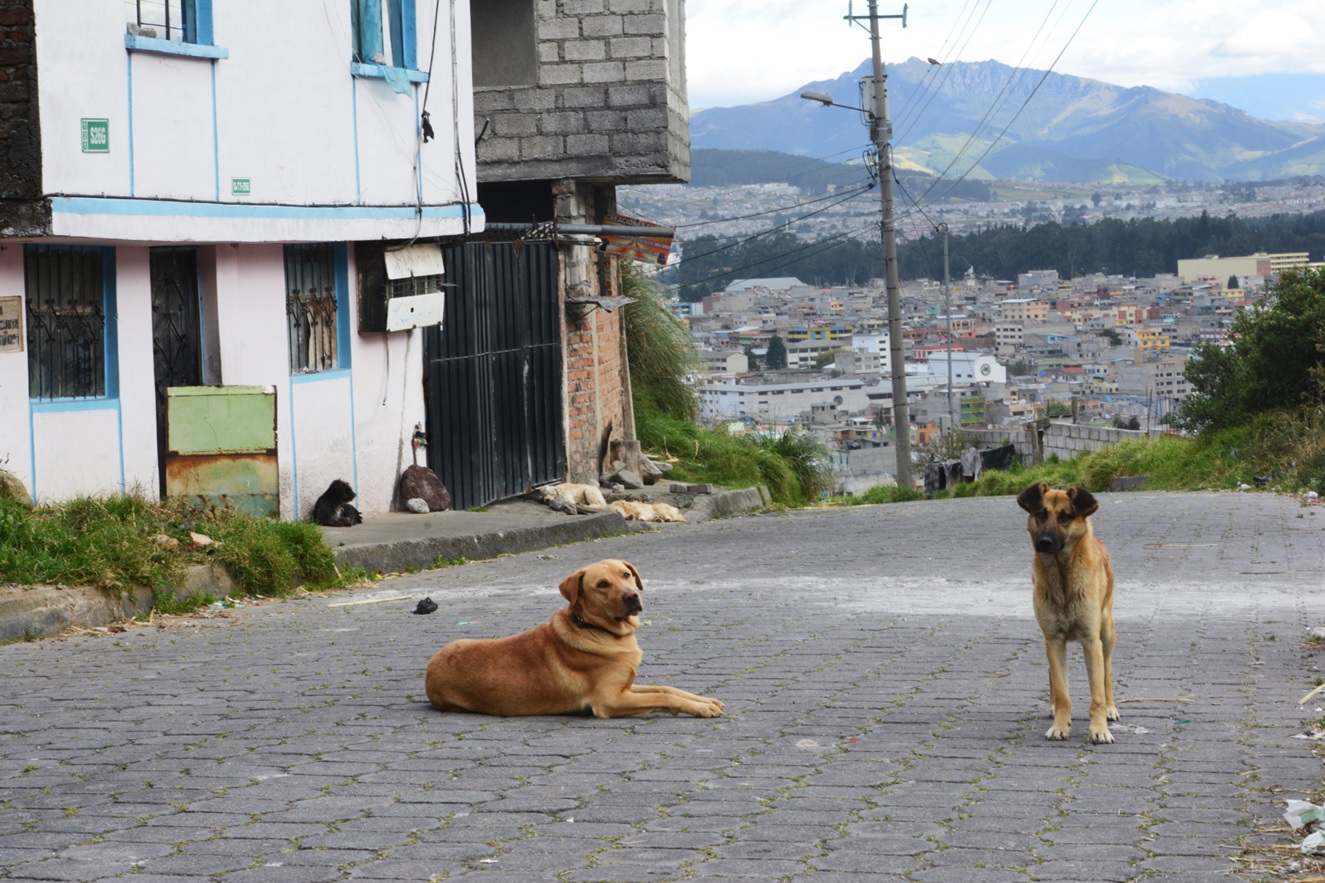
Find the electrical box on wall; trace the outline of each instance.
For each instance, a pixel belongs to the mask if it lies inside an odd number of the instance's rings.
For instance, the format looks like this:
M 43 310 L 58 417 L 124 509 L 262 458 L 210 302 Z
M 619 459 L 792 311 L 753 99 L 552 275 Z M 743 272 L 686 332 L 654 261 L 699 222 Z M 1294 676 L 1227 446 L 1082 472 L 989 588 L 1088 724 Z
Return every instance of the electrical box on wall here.
M 377 243 L 362 242 L 355 245 L 359 279 L 359 332 L 396 331 L 441 324 L 444 317 L 444 267 L 440 246 L 435 243 L 394 246 Z

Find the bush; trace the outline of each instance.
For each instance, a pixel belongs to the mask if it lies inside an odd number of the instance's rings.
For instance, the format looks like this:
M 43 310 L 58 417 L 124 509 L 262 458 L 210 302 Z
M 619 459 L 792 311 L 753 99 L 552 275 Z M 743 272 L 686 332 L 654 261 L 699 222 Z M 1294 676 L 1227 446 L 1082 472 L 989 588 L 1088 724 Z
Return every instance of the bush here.
M 1285 272 L 1264 305 L 1241 311 L 1231 325 L 1226 346 L 1204 341 L 1197 345 L 1184 373 L 1194 389 L 1177 418 L 1178 425 L 1190 431 L 1222 430 L 1248 423 L 1257 414 L 1273 411 L 1293 411 L 1307 404 L 1325 402 L 1325 269 Z

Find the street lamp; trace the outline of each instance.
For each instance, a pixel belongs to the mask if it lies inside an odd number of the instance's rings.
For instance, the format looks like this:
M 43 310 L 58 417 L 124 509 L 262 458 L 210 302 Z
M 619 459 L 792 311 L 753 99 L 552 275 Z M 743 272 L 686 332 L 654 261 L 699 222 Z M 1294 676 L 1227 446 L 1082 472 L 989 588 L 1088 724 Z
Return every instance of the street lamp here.
M 951 359 L 953 354 L 952 335 L 952 324 L 950 290 L 949 273 L 949 247 L 948 236 L 949 230 L 947 222 L 941 222 L 936 226 L 943 236 L 944 269 L 943 290 L 946 320 L 947 378 L 947 404 L 949 419 L 950 431 L 955 432 L 957 427 L 953 407 L 953 367 Z
M 828 94 L 812 91 L 803 92 L 800 97 L 829 106 L 838 106 L 866 113 L 872 141 L 877 149 L 882 216 L 880 227 L 884 254 L 887 297 L 893 421 L 896 450 L 896 482 L 899 487 L 913 489 L 909 409 L 906 387 L 904 353 L 901 325 L 900 290 L 892 190 L 892 161 L 890 145 L 891 128 L 887 120 L 886 75 L 879 42 L 877 0 L 868 0 L 873 69 L 873 110 L 838 104 Z M 901 19 L 905 28 L 905 6 Z M 857 17 L 848 15 L 850 21 Z

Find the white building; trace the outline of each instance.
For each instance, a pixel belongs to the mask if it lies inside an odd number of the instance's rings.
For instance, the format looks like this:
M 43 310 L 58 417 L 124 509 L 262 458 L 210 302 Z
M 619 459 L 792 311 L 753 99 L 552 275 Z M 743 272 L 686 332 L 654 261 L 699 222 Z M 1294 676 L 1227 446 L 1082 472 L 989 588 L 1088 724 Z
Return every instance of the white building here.
M 952 382 L 954 386 L 986 382 L 1005 383 L 1007 378 L 1006 367 L 999 363 L 994 356 L 982 353 L 955 351 L 951 353 L 952 369 Z M 949 353 L 945 351 L 937 351 L 930 354 L 927 364 L 929 374 L 935 378 L 935 382 L 946 384 L 948 380 L 948 361 Z
M 0 62 L 9 90 L 32 99 L 25 113 L 0 115 L 0 308 L 23 319 L 22 333 L 0 349 L 0 454 L 38 502 L 133 490 L 157 496 L 178 453 L 226 456 L 243 476 L 234 493 L 268 499 L 285 518 L 302 517 L 333 478 L 349 480 L 367 512 L 388 510 L 401 463 L 409 464 L 412 430 L 424 417 L 420 325 L 438 322 L 440 239 L 483 230 L 484 216 L 476 201 L 469 6 L 461 2 L 437 22 L 432 5 L 410 0 L 360 4 L 339 0 L 266 0 L 258 18 L 250 4 L 173 0 L 174 22 L 144 18 L 166 5 L 104 0 L 32 0 L 6 8 L 23 20 L 7 22 L 10 62 Z M 366 260 L 424 294 L 428 306 L 412 318 L 391 315 L 385 289 L 360 290 Z M 429 244 L 415 253 L 384 254 L 382 240 Z M 169 390 L 215 388 L 214 398 L 171 396 Z
M 869 404 L 863 381 L 857 378 L 829 378 L 813 377 L 788 382 L 766 383 L 755 377 L 743 381 L 715 379 L 699 386 L 701 418 L 709 420 L 752 417 L 766 422 L 784 424 L 813 409 L 817 405 L 832 405 L 846 412 L 862 412 Z

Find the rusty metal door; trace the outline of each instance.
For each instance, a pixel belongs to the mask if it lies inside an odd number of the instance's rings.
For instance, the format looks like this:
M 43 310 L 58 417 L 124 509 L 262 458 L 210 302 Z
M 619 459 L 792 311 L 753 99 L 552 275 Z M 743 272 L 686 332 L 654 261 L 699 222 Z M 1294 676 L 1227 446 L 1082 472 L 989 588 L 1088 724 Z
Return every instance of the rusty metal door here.
M 517 250 L 513 243 L 473 242 L 444 248 L 447 289 L 443 324 L 425 332 L 428 463 L 447 487 L 457 510 L 483 505 L 522 494 L 529 485 L 562 479 L 566 468 L 562 404 L 562 344 L 557 282 L 558 256 L 552 243 L 532 242 Z
M 167 389 L 198 386 L 202 383 L 199 292 L 196 248 L 161 247 L 151 249 L 150 260 L 158 451 L 159 485 L 162 497 L 166 497 L 167 405 Z

